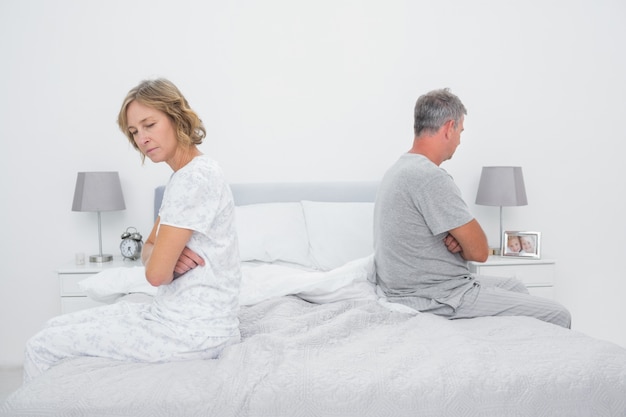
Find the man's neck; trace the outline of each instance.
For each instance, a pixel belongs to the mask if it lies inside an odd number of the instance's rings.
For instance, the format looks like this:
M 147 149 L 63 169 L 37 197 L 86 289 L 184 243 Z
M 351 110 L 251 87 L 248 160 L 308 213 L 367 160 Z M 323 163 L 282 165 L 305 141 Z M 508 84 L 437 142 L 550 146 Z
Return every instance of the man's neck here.
M 439 154 L 438 150 L 432 137 L 423 137 L 421 138 L 415 138 L 412 148 L 407 152 L 409 153 L 418 154 L 422 155 L 438 166 L 444 161 Z

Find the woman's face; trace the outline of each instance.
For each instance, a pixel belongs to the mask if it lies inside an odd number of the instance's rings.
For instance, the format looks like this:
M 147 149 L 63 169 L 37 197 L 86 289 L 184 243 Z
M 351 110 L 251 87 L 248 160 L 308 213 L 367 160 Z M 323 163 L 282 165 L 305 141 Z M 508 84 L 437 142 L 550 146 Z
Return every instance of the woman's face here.
M 126 113 L 128 122 L 128 129 L 140 151 L 154 162 L 167 162 L 171 165 L 175 158 L 176 152 L 178 148 L 178 141 L 174 126 L 171 120 L 164 112 L 145 105 L 137 101 L 133 101 L 128 105 Z

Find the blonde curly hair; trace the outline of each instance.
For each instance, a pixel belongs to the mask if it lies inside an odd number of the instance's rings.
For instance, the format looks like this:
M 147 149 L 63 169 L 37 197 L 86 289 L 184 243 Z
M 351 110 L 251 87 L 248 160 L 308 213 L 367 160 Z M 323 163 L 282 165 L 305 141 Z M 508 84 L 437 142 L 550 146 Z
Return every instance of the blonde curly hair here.
M 200 118 L 190 107 L 186 99 L 175 85 L 169 80 L 162 78 L 151 80 L 145 80 L 129 91 L 121 107 L 118 117 L 118 125 L 133 147 L 141 153 L 142 161 L 145 160 L 145 155 L 141 152 L 128 128 L 127 109 L 131 102 L 136 101 L 142 104 L 163 112 L 170 118 L 174 125 L 179 143 L 189 147 L 201 144 L 206 135 L 206 130 Z

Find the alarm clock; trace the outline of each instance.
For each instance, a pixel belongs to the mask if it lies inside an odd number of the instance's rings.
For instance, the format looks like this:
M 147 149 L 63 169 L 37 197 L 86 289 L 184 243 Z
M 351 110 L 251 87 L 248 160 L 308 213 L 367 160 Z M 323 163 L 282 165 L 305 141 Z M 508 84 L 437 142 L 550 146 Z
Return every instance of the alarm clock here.
M 137 260 L 141 255 L 143 243 L 142 240 L 142 235 L 133 227 L 128 227 L 125 232 L 121 236 L 122 240 L 120 246 L 121 253 L 124 259 Z M 130 231 L 131 228 L 135 231 Z

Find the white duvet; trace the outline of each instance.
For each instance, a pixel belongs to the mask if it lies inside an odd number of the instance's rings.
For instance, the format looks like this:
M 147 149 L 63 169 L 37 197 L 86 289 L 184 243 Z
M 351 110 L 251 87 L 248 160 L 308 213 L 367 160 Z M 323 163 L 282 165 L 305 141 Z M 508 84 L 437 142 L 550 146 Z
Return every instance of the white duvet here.
M 242 266 L 242 280 L 240 296 L 240 305 L 249 306 L 275 297 L 295 295 L 307 301 L 319 304 L 349 300 L 376 300 L 391 309 L 417 314 L 417 312 L 403 305 L 388 302 L 374 284 L 374 273 L 373 254 L 347 263 L 340 267 L 327 271 L 306 270 L 298 267 L 281 264 L 275 264 L 244 262 Z M 139 293 L 155 295 L 157 287 L 153 287 L 145 280 L 145 267 L 112 268 L 82 280 L 78 285 L 91 298 L 100 302 L 111 303 L 128 294 Z

